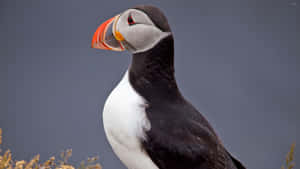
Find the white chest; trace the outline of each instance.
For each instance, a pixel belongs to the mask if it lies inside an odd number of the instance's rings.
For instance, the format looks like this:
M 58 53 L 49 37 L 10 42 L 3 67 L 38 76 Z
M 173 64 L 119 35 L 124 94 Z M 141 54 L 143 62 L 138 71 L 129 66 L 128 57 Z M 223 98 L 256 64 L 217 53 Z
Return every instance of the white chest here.
M 136 92 L 132 87 L 129 82 L 128 72 L 126 72 L 123 78 L 115 89 L 111 93 L 107 99 L 104 106 L 103 115 L 103 120 L 105 132 L 108 140 L 112 147 L 114 151 L 123 163 L 130 169 L 158 169 L 157 167 L 141 148 L 140 141 L 141 139 L 145 139 L 144 131 L 149 130 L 151 126 L 146 116 L 145 109 L 146 104 L 143 98 L 139 95 Z

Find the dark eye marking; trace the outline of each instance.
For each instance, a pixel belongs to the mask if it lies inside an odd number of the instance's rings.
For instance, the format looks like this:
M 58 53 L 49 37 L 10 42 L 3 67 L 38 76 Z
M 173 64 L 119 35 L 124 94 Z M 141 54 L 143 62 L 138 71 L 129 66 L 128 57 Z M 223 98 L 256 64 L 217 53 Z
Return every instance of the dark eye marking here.
M 131 15 L 130 13 L 127 20 L 128 22 L 128 23 L 130 26 L 136 24 Z

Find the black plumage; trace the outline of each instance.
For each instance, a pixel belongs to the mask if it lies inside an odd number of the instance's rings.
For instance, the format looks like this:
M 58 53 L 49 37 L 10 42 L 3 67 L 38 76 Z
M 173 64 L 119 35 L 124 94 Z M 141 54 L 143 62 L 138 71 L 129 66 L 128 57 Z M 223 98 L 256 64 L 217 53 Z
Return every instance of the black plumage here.
M 245 167 L 237 160 L 232 157 L 226 150 L 220 141 L 213 129 L 208 122 L 181 94 L 177 86 L 174 74 L 174 42 L 172 34 L 163 39 L 152 48 L 147 51 L 133 54 L 132 62 L 129 71 L 129 79 L 132 86 L 147 102 L 146 114 L 151 124 L 151 130 L 145 131 L 146 135 L 146 140 L 141 140 L 141 146 L 147 153 L 155 164 L 161 169 L 244 169 Z M 158 27 L 170 32 L 170 28 L 164 15 L 157 8 L 150 6 L 141 6 L 136 8 L 144 11 L 154 22 Z
M 156 7 L 149 5 L 139 5 L 133 8 L 134 9 L 140 10 L 142 11 L 148 15 L 156 26 L 162 31 L 165 32 L 171 32 L 171 29 L 167 21 L 167 19 L 160 9 L 159 9 Z

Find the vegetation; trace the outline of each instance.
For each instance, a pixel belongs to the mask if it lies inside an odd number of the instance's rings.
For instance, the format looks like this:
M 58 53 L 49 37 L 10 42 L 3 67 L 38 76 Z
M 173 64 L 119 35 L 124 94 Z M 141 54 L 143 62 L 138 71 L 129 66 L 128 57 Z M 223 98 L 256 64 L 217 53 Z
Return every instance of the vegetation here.
M 285 161 L 285 165 L 282 166 L 281 169 L 293 169 L 295 165 L 294 158 L 295 147 L 295 143 L 294 142 L 291 146 L 290 151 L 287 153 Z
M 25 160 L 17 161 L 13 160 L 12 158 L 12 154 L 10 150 L 6 150 L 2 156 L 2 152 L 0 148 L 0 169 L 75 169 L 76 167 L 70 164 L 68 164 L 68 160 L 72 155 L 72 150 L 70 149 L 65 151 L 60 154 L 60 160 L 56 160 L 54 156 L 49 158 L 48 160 L 42 163 L 40 160 L 40 156 L 38 155 L 37 155 L 27 162 Z M 295 143 L 294 142 L 291 146 L 290 150 L 287 154 L 286 156 L 285 163 L 281 168 L 282 169 L 293 169 L 295 165 L 294 158 L 295 147 Z M 95 162 L 99 159 L 96 157 L 91 157 L 93 158 L 88 158 L 86 162 L 82 161 L 79 166 L 78 169 L 102 169 L 100 164 Z M 0 146 L 2 142 L 2 130 L 0 127 Z
M 68 164 L 68 160 L 72 155 L 72 150 L 70 149 L 65 151 L 60 154 L 60 158 L 58 161 L 54 156 L 43 162 L 40 161 L 40 155 L 35 156 L 29 161 L 28 162 L 24 160 L 17 161 L 12 159 L 12 154 L 10 150 L 6 150 L 2 155 L 2 151 L 0 148 L 0 169 L 75 169 L 76 167 L 70 164 Z M 77 168 L 80 169 L 101 169 L 101 165 L 95 161 L 99 160 L 98 159 L 98 157 L 91 157 L 93 158 L 88 158 L 86 162 L 84 161 L 83 160 Z M 2 142 L 2 130 L 0 127 L 0 146 Z

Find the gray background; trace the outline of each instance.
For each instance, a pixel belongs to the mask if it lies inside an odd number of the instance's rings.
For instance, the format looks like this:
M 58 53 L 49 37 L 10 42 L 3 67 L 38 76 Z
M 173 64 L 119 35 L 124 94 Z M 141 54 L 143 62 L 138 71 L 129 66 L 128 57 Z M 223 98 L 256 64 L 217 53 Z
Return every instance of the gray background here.
M 161 8 L 168 18 L 175 37 L 176 67 L 176 75 L 181 91 L 210 121 L 222 139 L 226 147 L 250 169 L 279 169 L 292 142 L 297 142 L 300 112 L 300 81 L 299 32 L 296 28 L 299 24 L 299 17 L 296 21 L 296 12 L 299 8 L 295 1 L 281 0 L 240 0 L 156 1 L 137 0 L 133 1 L 117 0 L 104 1 L 98 0 L 23 0 L 0 0 L 0 7 L 0 127 L 4 129 L 4 144 L 1 149 L 10 148 L 17 159 L 29 159 L 39 152 L 43 160 L 67 148 L 72 148 L 74 153 L 71 162 L 76 163 L 88 156 L 99 155 L 101 164 L 107 169 L 125 168 L 113 153 L 104 135 L 102 124 L 102 110 L 105 99 L 120 79 L 130 61 L 130 54 L 90 49 L 90 43 L 94 32 L 99 24 L 118 13 L 138 4 L 152 4 Z M 300 166 L 300 157 L 296 153 L 296 160 Z

